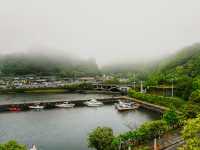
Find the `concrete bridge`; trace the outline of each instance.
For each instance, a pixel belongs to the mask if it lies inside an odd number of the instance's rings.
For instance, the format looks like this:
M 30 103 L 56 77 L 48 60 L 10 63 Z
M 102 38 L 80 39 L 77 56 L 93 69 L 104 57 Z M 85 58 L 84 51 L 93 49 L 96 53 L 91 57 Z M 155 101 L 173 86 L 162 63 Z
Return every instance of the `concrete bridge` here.
M 93 84 L 91 85 L 93 85 L 95 90 L 99 90 L 112 91 L 124 92 L 128 92 L 128 89 L 132 87 L 133 87 L 133 85 L 129 85 L 125 84 L 127 85 L 123 85 L 109 84 L 95 83 Z

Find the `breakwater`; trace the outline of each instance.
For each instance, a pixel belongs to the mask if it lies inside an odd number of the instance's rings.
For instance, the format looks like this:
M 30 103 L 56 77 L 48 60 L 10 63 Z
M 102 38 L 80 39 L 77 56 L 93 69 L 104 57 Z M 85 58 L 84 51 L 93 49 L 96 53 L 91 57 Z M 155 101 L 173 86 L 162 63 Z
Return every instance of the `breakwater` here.
M 67 101 L 76 105 L 77 106 L 84 106 L 84 102 L 88 101 L 90 99 L 85 99 L 87 100 L 53 100 L 39 101 L 35 101 L 21 102 L 17 102 L 7 103 L 5 102 L 0 104 L 0 111 L 8 111 L 9 109 L 10 108 L 14 107 L 21 108 L 19 109 L 26 111 L 24 110 L 28 110 L 30 105 L 32 105 L 39 104 L 43 106 L 47 109 L 55 108 L 55 105 L 61 103 L 65 102 Z M 105 104 L 112 104 L 116 102 L 121 98 L 119 97 L 112 97 L 110 98 L 97 98 L 97 100 L 103 102 Z

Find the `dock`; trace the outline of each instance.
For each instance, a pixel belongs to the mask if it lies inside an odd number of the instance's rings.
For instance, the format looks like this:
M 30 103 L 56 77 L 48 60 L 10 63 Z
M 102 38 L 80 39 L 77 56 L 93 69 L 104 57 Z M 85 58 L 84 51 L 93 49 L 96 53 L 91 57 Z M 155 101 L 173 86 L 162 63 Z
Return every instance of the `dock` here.
M 84 106 L 84 102 L 88 101 L 89 99 L 85 100 L 51 100 L 35 101 L 29 101 L 17 102 L 1 103 L 0 105 L 0 109 L 1 113 L 3 111 L 8 111 L 10 107 L 17 107 L 21 109 L 23 111 L 30 109 L 27 107 L 31 105 L 39 104 L 43 105 L 47 109 L 55 108 L 55 105 L 61 103 L 65 102 L 67 101 L 76 105 L 77 106 Z M 119 97 L 111 97 L 109 98 L 104 98 L 98 99 L 97 97 L 97 100 L 103 102 L 105 104 L 112 104 L 116 102 L 121 98 Z

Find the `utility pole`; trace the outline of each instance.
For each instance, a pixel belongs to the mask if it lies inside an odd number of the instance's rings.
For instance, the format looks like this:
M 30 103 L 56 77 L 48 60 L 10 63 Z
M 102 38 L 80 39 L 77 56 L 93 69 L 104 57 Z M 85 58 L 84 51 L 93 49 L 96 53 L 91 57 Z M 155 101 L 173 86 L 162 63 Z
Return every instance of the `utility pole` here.
M 134 85 L 134 91 L 136 87 L 135 74 L 135 72 L 133 76 L 134 76 L 134 83 L 133 81 Z
M 143 81 L 141 81 L 140 92 L 143 93 Z
M 134 80 L 133 84 L 134 82 L 134 91 L 136 88 L 136 82 Z
M 172 80 L 172 98 L 174 94 L 174 90 L 173 89 L 174 89 L 173 84 L 173 78 Z

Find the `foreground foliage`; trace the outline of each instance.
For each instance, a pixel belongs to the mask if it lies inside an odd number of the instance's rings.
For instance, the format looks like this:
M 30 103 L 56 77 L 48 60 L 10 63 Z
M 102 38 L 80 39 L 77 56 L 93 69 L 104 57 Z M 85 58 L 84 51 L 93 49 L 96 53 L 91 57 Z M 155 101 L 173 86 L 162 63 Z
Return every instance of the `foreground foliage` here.
M 2 144 L 0 144 L 0 150 L 28 150 L 26 146 L 21 144 L 19 144 L 15 141 L 9 141 L 9 142 Z
M 112 130 L 113 129 L 107 128 L 101 128 L 99 127 L 89 134 L 89 147 L 95 148 L 98 150 L 115 150 L 121 147 L 122 149 L 126 149 L 130 146 L 133 148 L 135 148 L 143 150 L 147 150 L 150 148 L 146 147 L 141 147 L 141 145 L 146 144 L 150 141 L 151 141 L 155 138 L 158 138 L 162 136 L 167 132 L 179 126 L 181 121 L 178 115 L 174 109 L 170 109 L 170 110 L 166 112 L 161 120 L 159 120 L 147 122 L 140 126 L 138 129 L 131 131 L 125 133 L 114 137 Z
M 198 117 L 194 119 L 191 119 L 186 122 L 186 124 L 182 133 L 184 139 L 186 143 L 183 147 L 178 150 L 200 150 L 200 115 L 198 115 Z
M 96 148 L 96 150 L 110 150 L 115 149 L 112 146 L 112 142 L 114 138 L 113 132 L 111 128 L 105 127 L 97 127 L 95 130 L 90 133 L 88 139 L 88 143 L 89 147 L 94 148 Z

